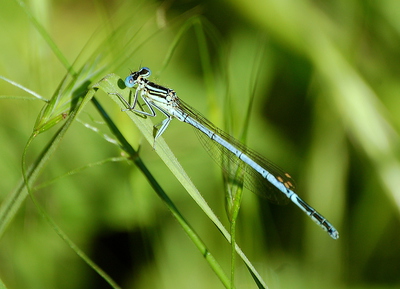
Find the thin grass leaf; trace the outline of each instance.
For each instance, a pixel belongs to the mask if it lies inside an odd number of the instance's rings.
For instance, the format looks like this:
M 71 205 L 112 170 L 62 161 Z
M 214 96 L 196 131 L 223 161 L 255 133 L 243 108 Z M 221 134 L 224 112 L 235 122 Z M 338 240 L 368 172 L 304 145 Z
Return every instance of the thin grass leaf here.
M 230 221 L 231 249 L 231 280 L 232 288 L 234 285 L 235 276 L 236 258 L 236 248 L 235 250 L 236 242 L 236 223 L 238 216 L 240 208 L 241 201 L 242 199 L 243 185 L 244 180 L 242 174 L 238 185 L 236 185 L 236 182 L 234 183 L 227 184 L 229 189 L 233 190 L 232 196 L 235 196 L 230 204 L 232 206 L 229 208 L 230 216 Z M 239 173 L 243 172 L 239 167 L 237 172 Z
M 103 270 L 95 263 L 65 234 L 61 229 L 53 220 L 42 207 L 36 199 L 33 193 L 29 187 L 26 187 L 32 200 L 36 207 L 39 211 L 42 216 L 49 224 L 56 233 L 73 251 L 97 273 L 114 289 L 121 289 L 121 287 Z M 26 177 L 26 175 L 23 176 Z
M 79 113 L 87 101 L 85 98 L 85 101 L 80 101 L 62 126 L 53 137 L 48 144 L 43 150 L 38 157 L 28 169 L 26 169 L 25 158 L 23 160 L 23 168 L 25 172 L 27 183 L 21 180 L 16 189 L 10 194 L 6 198 L 2 203 L 0 207 L 0 237 L 1 237 L 23 202 L 27 196 L 26 185 L 31 186 L 35 181 L 48 162 L 55 151 L 75 118 L 77 113 Z M 28 144 L 33 140 L 36 135 L 34 132 L 30 138 Z M 24 155 L 27 151 L 27 147 L 24 152 Z
M 75 73 L 72 67 L 57 46 L 45 29 L 39 22 L 36 17 L 32 14 L 30 10 L 22 0 L 14 0 L 22 9 L 28 17 L 28 18 L 31 22 L 35 28 L 40 34 L 54 53 L 57 57 L 59 60 L 67 70 L 67 71 L 73 75 Z
M 80 121 L 82 120 L 77 119 L 77 121 L 87 128 L 91 130 L 100 136 L 106 141 L 115 145 L 117 145 L 118 144 L 116 140 L 112 137 L 107 134 L 102 132 L 99 128 L 92 125 L 86 122 Z
M 4 77 L 0 75 L 0 79 L 2 79 L 7 82 L 14 86 L 19 88 L 24 91 L 25 91 L 29 94 L 33 96 L 33 98 L 28 98 L 30 99 L 37 99 L 41 100 L 45 102 L 49 102 L 49 100 L 43 97 L 37 93 L 27 88 L 22 85 Z M 24 98 L 20 97 L 23 99 L 28 99 L 26 98 Z M 8 98 L 12 98 L 14 97 L 10 97 Z M 6 98 L 8 97 L 3 97 Z
M 37 118 L 34 129 L 34 133 L 37 135 L 46 131 L 58 123 L 66 118 L 74 107 L 79 98 L 83 96 L 88 89 L 89 81 L 80 82 L 78 83 L 76 79 L 72 79 L 72 80 L 64 90 L 64 85 L 69 77 L 67 74 L 64 79 L 60 84 L 55 93 L 51 99 L 42 109 Z
M 40 174 L 49 161 L 72 123 L 92 96 L 94 92 L 92 92 L 87 94 L 85 98 L 77 98 L 77 101 L 74 107 L 72 108 L 66 121 L 58 131 L 33 164 L 27 169 L 25 160 L 28 149 L 36 136 L 38 131 L 34 130 L 26 145 L 22 159 L 23 179 L 16 190 L 11 193 L 2 203 L 0 207 L 0 237 L 1 237 L 23 202 L 30 191 L 30 187 L 34 184 Z M 32 199 L 45 218 L 51 225 L 57 234 L 92 268 L 105 280 L 114 288 L 120 288 L 106 273 L 87 257 L 62 231 L 44 211 L 36 201 L 35 197 L 31 194 Z M 76 94 L 80 95 L 81 91 Z
M 317 77 L 322 81 L 321 85 L 327 93 L 330 102 L 349 134 L 362 148 L 376 169 L 377 173 L 390 200 L 396 205 L 398 212 L 400 212 L 400 162 L 396 152 L 400 142 L 400 137 L 388 118 L 385 108 L 374 91 L 354 65 L 346 57 L 346 52 L 337 38 L 341 31 L 342 27 L 332 25 L 331 19 L 314 7 L 311 3 L 303 1 L 291 1 L 291 9 L 288 10 L 286 6 L 278 1 L 268 2 L 257 0 L 250 5 L 244 0 L 235 2 L 239 10 L 250 19 L 279 40 L 285 43 L 298 53 L 305 55 L 315 67 Z M 279 25 L 277 25 L 276 19 L 279 19 Z
M 142 161 L 138 154 L 126 140 L 97 100 L 93 98 L 93 103 L 109 126 L 111 130 L 117 137 L 120 143 L 121 148 L 130 156 L 130 160 L 134 162 L 137 167 L 138 167 L 148 180 L 150 184 L 157 194 L 164 202 L 173 215 L 199 250 L 226 288 L 234 288 L 229 286 L 230 284 L 229 279 L 223 271 L 223 269 L 214 257 L 209 251 L 204 243 L 187 221 L 182 215 L 172 201 L 164 191 Z
M 192 182 L 177 160 L 161 136 L 157 140 L 157 144 L 154 149 L 155 151 L 171 171 L 193 199 L 208 217 L 217 227 L 228 242 L 231 242 L 231 237 L 229 233 L 219 220 Z M 126 99 L 129 99 L 130 90 L 125 88 L 124 82 L 116 74 L 109 74 L 93 86 L 99 88 L 100 88 L 112 98 L 122 109 L 126 109 L 125 105 L 116 94 L 118 94 Z M 127 111 L 128 115 L 137 126 L 142 133 L 145 139 L 152 145 L 154 143 L 153 130 L 154 125 L 149 118 L 140 117 L 131 111 Z M 237 244 L 235 244 L 235 249 L 251 272 L 253 277 L 257 279 L 256 283 L 261 285 L 261 288 L 267 288 L 262 278 Z
M 236 242 L 236 223 L 239 213 L 242 198 L 244 181 L 244 172 L 242 168 L 231 162 L 229 158 L 223 158 L 222 165 L 226 171 L 234 170 L 234 180 L 231 180 L 228 174 L 223 173 L 226 192 L 226 207 L 229 219 L 231 223 L 230 232 L 232 240 L 231 245 L 231 281 L 233 285 L 234 283 L 236 256 L 234 245 Z M 248 102 L 244 118 L 240 140 L 244 144 L 246 144 L 248 131 L 250 123 L 250 119 L 252 111 L 259 72 L 263 57 L 263 52 L 265 48 L 265 44 L 264 42 L 259 46 L 253 62 L 251 70 L 255 72 L 250 82 L 248 96 Z M 228 111 L 224 114 L 228 115 L 232 114 L 232 111 Z M 226 110 L 229 109 L 227 105 Z
M 72 176 L 82 172 L 83 171 L 87 169 L 103 165 L 110 162 L 117 162 L 126 161 L 126 157 L 112 157 L 97 162 L 89 163 L 83 166 L 76 168 L 54 178 L 37 185 L 31 189 L 33 193 L 34 192 L 37 191 L 57 182 L 64 178 Z
M 120 288 L 114 281 L 81 250 L 79 248 L 56 224 L 40 205 L 33 194 L 31 188 L 38 176 L 50 159 L 57 146 L 61 141 L 66 132 L 77 116 L 80 113 L 87 103 L 92 97 L 95 92 L 96 91 L 90 90 L 84 98 L 79 101 L 71 112 L 66 122 L 52 140 L 49 145 L 30 169 L 26 169 L 26 155 L 31 143 L 37 135 L 34 133 L 32 134 L 26 145 L 22 159 L 22 164 L 24 183 L 25 184 L 24 191 L 26 190 L 42 215 L 60 237 L 61 239 L 65 241 L 72 250 L 79 256 L 97 273 L 114 288 L 116 289 Z

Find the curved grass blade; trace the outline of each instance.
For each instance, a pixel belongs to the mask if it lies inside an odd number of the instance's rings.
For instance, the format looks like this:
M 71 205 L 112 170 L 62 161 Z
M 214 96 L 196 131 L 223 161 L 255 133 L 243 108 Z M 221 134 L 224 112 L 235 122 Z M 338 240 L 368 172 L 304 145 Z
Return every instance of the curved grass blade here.
M 126 157 L 112 157 L 100 161 L 87 164 L 69 171 L 66 173 L 49 180 L 36 186 L 31 189 L 33 193 L 34 192 L 46 187 L 66 177 L 69 177 L 77 174 L 87 169 L 103 165 L 110 162 L 117 162 L 126 161 Z
M 0 206 L 0 238 L 18 210 L 28 194 L 26 190 L 26 185 L 34 183 L 58 146 L 75 117 L 77 113 L 79 113 L 87 101 L 81 100 L 74 108 L 64 124 L 57 132 L 42 151 L 37 158 L 27 170 L 24 163 L 23 168 L 26 172 L 26 177 L 27 183 L 23 180 L 20 181 L 16 189 L 7 196 Z M 31 137 L 32 138 L 37 135 L 34 131 Z
M 155 151 L 160 157 L 193 199 L 216 226 L 227 240 L 229 242 L 231 242 L 231 237 L 229 233 L 219 220 L 192 182 L 189 177 L 178 162 L 176 158 L 165 142 L 162 137 L 157 139 L 157 146 L 155 147 Z M 130 89 L 125 89 L 124 81 L 114 74 L 110 74 L 105 77 L 94 86 L 100 88 L 110 96 L 122 109 L 126 109 L 125 104 L 120 99 L 119 95 L 129 100 Z M 144 137 L 152 146 L 154 141 L 153 132 L 153 124 L 149 118 L 138 117 L 135 113 L 128 111 L 127 114 L 136 125 L 142 133 Z M 235 250 L 245 263 L 256 282 L 261 288 L 267 288 L 263 280 L 257 271 L 245 255 L 237 244 L 235 244 Z
M 72 67 L 57 46 L 45 29 L 39 22 L 36 17 L 32 14 L 30 10 L 22 0 L 14 0 L 22 9 L 28 17 L 28 18 L 31 22 L 35 28 L 40 34 L 52 50 L 59 60 L 63 65 L 70 73 L 75 74 Z
M 43 97 L 37 93 L 27 88 L 22 85 L 11 80 L 0 75 L 0 79 L 2 79 L 7 82 L 16 87 L 20 88 L 20 89 L 25 91 L 33 96 L 33 98 L 28 98 L 31 99 L 37 99 L 41 100 L 45 102 L 49 102 L 49 100 Z M 21 96 L 20 98 L 22 98 Z
M 94 97 L 93 99 L 93 103 L 108 125 L 111 130 L 117 138 L 120 144 L 120 147 L 130 156 L 130 160 L 138 167 L 148 180 L 150 184 L 159 197 L 160 197 L 185 231 L 195 245 L 199 250 L 226 288 L 234 288 L 230 286 L 229 279 L 223 271 L 223 270 L 213 255 L 209 251 L 204 243 L 180 212 L 178 209 L 159 184 L 147 168 L 137 153 L 124 137 L 112 121 L 108 115 Z
M 88 102 L 92 97 L 95 91 L 90 90 L 84 98 L 79 100 L 75 107 L 71 112 L 67 120 L 59 131 L 54 137 L 48 146 L 30 169 L 26 169 L 26 155 L 31 143 L 37 135 L 34 133 L 32 134 L 26 145 L 22 159 L 22 166 L 25 189 L 30 196 L 36 206 L 39 210 L 41 214 L 59 236 L 63 240 L 64 240 L 73 251 L 107 282 L 115 289 L 121 288 L 98 266 L 71 240 L 68 237 L 57 225 L 36 200 L 31 188 L 41 171 L 42 171 L 65 134 L 70 126 Z

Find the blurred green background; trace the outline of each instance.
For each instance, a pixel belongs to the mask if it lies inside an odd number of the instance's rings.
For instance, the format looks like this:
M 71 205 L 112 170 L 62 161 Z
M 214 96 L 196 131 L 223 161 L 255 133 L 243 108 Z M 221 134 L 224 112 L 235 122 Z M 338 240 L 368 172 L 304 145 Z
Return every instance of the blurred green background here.
M 254 98 L 247 140 L 248 145 L 289 172 L 296 180 L 299 195 L 326 217 L 340 231 L 340 238 L 334 241 L 293 205 L 275 206 L 245 190 L 237 230 L 237 241 L 270 288 L 398 288 L 400 284 L 400 235 L 399 231 L 400 183 L 399 143 L 400 93 L 400 2 L 395 0 L 373 1 L 239 0 L 187 1 L 45 1 L 26 1 L 27 8 L 42 25 L 68 62 L 72 64 L 81 52 L 76 69 L 96 63 L 103 74 L 88 78 L 94 83 L 110 72 L 123 77 L 141 65 L 150 67 L 153 71 L 152 80 L 175 90 L 182 99 L 200 111 L 217 125 L 236 136 L 242 131 L 249 97 Z M 69 130 L 34 186 L 44 185 L 33 192 L 46 211 L 71 239 L 123 288 L 223 288 L 222 284 L 139 171 L 128 162 L 114 159 L 98 165 L 91 164 L 120 156 L 122 151 L 102 134 L 113 137 L 90 102 Z M 8 288 L 110 288 L 54 231 L 28 197 L 0 237 L 0 278 Z M 0 75 L 20 84 L 48 99 L 55 93 L 67 71 L 17 1 L 3 0 L 0 4 Z M 7 82 L 0 79 L 0 201 L 4 202 L 22 180 L 21 161 L 24 149 L 44 103 Z M 140 156 L 162 186 L 204 241 L 228 274 L 230 269 L 230 246 L 191 198 L 126 116 L 105 94 L 99 93 L 97 97 L 134 147 L 140 146 Z M 163 136 L 195 184 L 224 224 L 229 227 L 224 206 L 224 192 L 220 170 L 204 150 L 190 127 L 174 120 Z M 59 124 L 36 137 L 27 152 L 27 166 L 37 158 L 56 131 Z M 236 269 L 236 288 L 257 288 L 243 264 L 239 259 Z M 80 167 L 86 168 L 76 174 L 64 175 Z M 88 129 L 88 125 L 96 126 L 101 133 Z

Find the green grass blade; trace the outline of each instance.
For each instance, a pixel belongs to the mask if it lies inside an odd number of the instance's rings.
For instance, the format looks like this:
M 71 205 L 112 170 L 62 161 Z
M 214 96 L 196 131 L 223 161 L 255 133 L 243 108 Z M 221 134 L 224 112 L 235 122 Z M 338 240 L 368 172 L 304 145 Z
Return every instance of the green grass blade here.
M 126 157 L 112 157 L 97 162 L 89 163 L 83 166 L 74 169 L 69 171 L 66 173 L 49 180 L 42 183 L 32 188 L 32 192 L 34 192 L 44 188 L 51 185 L 58 181 L 59 181 L 64 178 L 72 176 L 80 173 L 87 169 L 103 165 L 110 162 L 117 162 L 126 161 Z
M 75 253 L 85 262 L 96 272 L 114 289 L 120 289 L 121 287 L 105 272 L 95 263 L 65 234 L 61 229 L 53 220 L 42 207 L 36 199 L 33 193 L 29 187 L 27 187 L 27 191 L 28 191 L 31 198 L 36 207 L 39 211 L 42 216 L 49 224 L 56 233 Z M 28 177 L 25 174 L 24 177 Z
M 90 259 L 77 245 L 73 242 L 68 237 L 56 224 L 40 205 L 36 200 L 32 192 L 31 188 L 39 175 L 49 161 L 53 153 L 69 128 L 78 115 L 92 97 L 95 92 L 96 91 L 90 90 L 84 98 L 79 101 L 69 115 L 67 120 L 59 131 L 55 135 L 52 140 L 29 170 L 26 169 L 26 155 L 31 143 L 37 135 L 33 132 L 25 148 L 22 159 L 22 163 L 24 182 L 25 186 L 23 190 L 28 192 L 36 206 L 39 210 L 41 214 L 51 226 L 61 239 L 65 241 L 71 249 L 107 282 L 114 288 L 120 288 L 105 272 L 92 261 Z M 16 207 L 13 211 L 17 211 Z
M 130 156 L 130 158 L 145 176 L 156 193 L 163 201 L 185 231 L 195 245 L 199 250 L 226 288 L 234 288 L 230 286 L 229 278 L 224 273 L 222 268 L 213 255 L 210 253 L 205 244 L 190 225 L 177 208 L 147 168 L 139 156 L 137 152 L 126 140 L 105 111 L 97 100 L 93 98 L 93 103 L 108 125 L 111 130 L 117 138 L 120 143 L 121 148 Z
M 57 57 L 63 65 L 71 74 L 75 74 L 72 67 L 57 46 L 45 29 L 34 16 L 31 12 L 30 10 L 22 0 L 15 0 L 16 2 L 22 9 L 26 14 L 33 25 L 43 38 Z
M 40 174 L 51 158 L 70 126 L 92 96 L 94 92 L 86 94 L 88 95 L 79 101 L 69 115 L 66 121 L 53 137 L 33 164 L 27 170 L 25 159 L 27 151 L 36 134 L 32 134 L 25 148 L 22 161 L 22 164 L 24 180 L 19 184 L 18 188 L 9 195 L 2 203 L 0 207 L 0 237 L 3 235 L 8 225 L 12 220 L 18 210 L 28 194 L 30 188 L 35 182 Z M 31 195 L 32 199 L 41 212 L 44 217 L 50 224 L 58 235 L 92 268 L 110 284 L 114 288 L 119 288 L 119 286 L 103 271 L 82 252 L 62 231 L 43 210 L 40 205 L 36 202 L 35 197 Z
M 4 77 L 0 75 L 0 79 L 1 79 L 9 83 L 14 86 L 19 88 L 24 91 L 25 91 L 34 97 L 29 99 L 38 99 L 47 102 L 49 102 L 49 100 L 43 97 L 37 93 L 27 88 L 22 85 Z
M 189 177 L 183 169 L 162 137 L 157 139 L 157 144 L 154 150 L 164 162 L 193 199 L 208 217 L 217 227 L 228 242 L 231 242 L 231 237 L 229 233 L 214 213 L 200 193 L 191 181 Z M 116 93 L 127 99 L 129 99 L 130 90 L 126 88 L 121 78 L 114 74 L 111 74 L 106 76 L 94 86 L 100 88 L 110 96 L 122 109 L 126 108 Z M 154 141 L 153 132 L 153 124 L 149 118 L 138 117 L 135 113 L 128 111 L 127 114 L 136 125 L 142 133 L 144 137 L 152 146 Z M 263 286 L 259 288 L 266 288 L 265 283 L 259 274 L 237 244 L 235 244 L 236 251 L 248 267 L 258 283 Z
M 71 113 L 63 125 L 53 137 L 38 157 L 30 167 L 30 168 L 26 170 L 25 159 L 23 159 L 23 167 L 26 177 L 26 182 L 21 181 L 16 190 L 11 193 L 0 206 L 0 238 L 10 222 L 27 196 L 26 185 L 31 186 L 36 180 L 40 173 L 46 165 L 57 148 L 68 129 L 78 113 L 82 110 L 87 101 L 87 99 L 80 101 Z M 24 152 L 25 155 L 30 142 L 33 140 L 36 134 L 33 133 Z

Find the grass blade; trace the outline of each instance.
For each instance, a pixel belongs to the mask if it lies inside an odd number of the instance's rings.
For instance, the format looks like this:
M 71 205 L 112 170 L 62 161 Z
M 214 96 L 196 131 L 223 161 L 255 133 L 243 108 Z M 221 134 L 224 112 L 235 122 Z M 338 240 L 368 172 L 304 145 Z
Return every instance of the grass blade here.
M 154 150 L 160 157 L 193 199 L 208 217 L 216 226 L 228 242 L 231 242 L 231 237 L 227 229 L 226 229 L 201 195 L 175 157 L 162 137 L 157 139 L 157 145 Z M 118 94 L 127 99 L 129 98 L 129 90 L 125 88 L 123 81 L 116 74 L 111 74 L 106 76 L 93 87 L 100 88 L 110 96 L 122 109 L 126 108 L 124 104 L 116 94 Z M 145 118 L 139 117 L 129 110 L 127 114 L 140 130 L 147 141 L 152 145 L 154 141 L 153 132 L 153 124 L 149 118 Z M 260 284 L 261 288 L 267 288 L 264 281 L 251 263 L 237 244 L 235 244 L 236 251 L 245 263 L 258 284 Z

